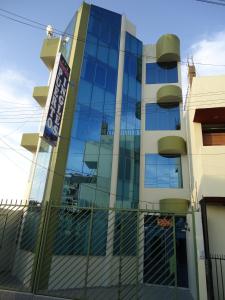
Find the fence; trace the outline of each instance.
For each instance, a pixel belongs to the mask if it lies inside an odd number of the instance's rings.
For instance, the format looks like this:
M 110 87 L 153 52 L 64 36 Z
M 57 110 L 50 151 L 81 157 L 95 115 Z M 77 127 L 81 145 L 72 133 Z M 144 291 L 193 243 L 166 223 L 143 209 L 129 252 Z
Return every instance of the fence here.
M 192 299 L 188 289 L 186 242 L 186 216 L 169 214 L 151 210 L 130 209 L 82 208 L 70 206 L 61 207 L 40 205 L 35 202 L 28 205 L 6 204 L 0 206 L 0 288 L 24 291 L 45 295 L 50 295 L 72 299 L 108 299 L 112 300 L 121 299 Z
M 225 298 L 225 277 L 224 279 L 225 273 L 225 255 L 215 255 L 215 254 L 210 256 L 212 271 L 213 286 L 214 298 L 216 300 L 224 300 Z

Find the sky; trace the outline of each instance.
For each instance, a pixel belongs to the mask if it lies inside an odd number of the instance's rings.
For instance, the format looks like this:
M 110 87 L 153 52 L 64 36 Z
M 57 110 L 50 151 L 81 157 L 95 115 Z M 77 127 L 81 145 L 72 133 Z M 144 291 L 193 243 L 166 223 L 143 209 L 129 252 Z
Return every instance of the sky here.
M 0 7 L 0 140 L 0 199 L 23 199 L 32 159 L 32 155 L 20 146 L 21 137 L 23 132 L 37 132 L 41 111 L 32 96 L 33 86 L 47 85 L 49 73 L 47 69 L 39 58 L 42 44 L 46 32 L 8 19 L 3 16 L 19 19 L 18 17 L 10 15 L 3 9 L 43 24 L 51 24 L 55 28 L 63 31 L 71 18 L 80 5 L 82 1 L 72 0 L 57 1 L 53 0 L 41 0 L 37 1 L 23 0 L 0 0 Z M 182 61 L 186 61 L 188 57 L 193 56 L 197 71 L 197 76 L 225 74 L 225 67 L 212 65 L 225 65 L 225 6 L 213 5 L 194 0 L 96 0 L 91 3 L 119 13 L 124 15 L 136 25 L 137 37 L 147 44 L 156 43 L 161 34 L 173 33 L 178 35 L 181 41 L 181 51 Z M 182 70 L 184 89 L 186 88 L 187 68 L 183 65 Z M 204 65 L 198 63 L 209 64 Z

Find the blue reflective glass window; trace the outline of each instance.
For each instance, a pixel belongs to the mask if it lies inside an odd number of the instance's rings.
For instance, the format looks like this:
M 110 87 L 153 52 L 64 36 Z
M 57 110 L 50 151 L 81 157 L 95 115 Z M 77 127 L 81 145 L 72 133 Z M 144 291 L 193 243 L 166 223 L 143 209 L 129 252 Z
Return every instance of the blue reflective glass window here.
M 62 196 L 62 205 L 73 205 L 76 207 L 109 207 L 112 162 L 115 120 L 115 112 L 117 80 L 119 53 L 119 46 L 121 26 L 121 15 L 106 10 L 93 5 L 91 5 L 86 39 L 77 97 L 74 99 L 75 105 L 67 163 Z M 70 244 L 67 249 L 65 247 L 60 251 L 60 245 L 56 245 L 57 254 L 70 254 L 87 255 L 88 240 L 90 243 L 90 255 L 105 255 L 107 240 L 108 217 L 107 212 L 101 211 L 94 213 L 91 234 L 89 238 L 90 218 L 90 210 L 83 210 L 83 213 L 78 209 L 74 214 L 66 214 L 63 210 L 59 222 L 58 236 L 57 241 L 62 241 L 66 244 Z M 128 169 L 125 177 L 128 177 Z M 70 238 L 74 241 L 69 242 Z M 101 239 L 97 238 L 101 235 Z
M 118 56 L 118 52 L 114 49 L 109 49 L 109 63 L 110 67 L 115 68 L 116 64 L 117 66 Z
M 107 70 L 107 80 L 106 87 L 108 91 L 112 93 L 116 93 L 117 83 L 117 71 L 115 69 L 108 67 Z
M 145 179 L 144 184 L 145 188 L 182 188 L 183 184 L 182 183 L 182 178 L 181 159 L 180 155 L 176 155 L 164 156 L 157 154 L 145 154 Z
M 96 18 L 92 18 L 94 17 L 90 18 L 88 30 L 90 32 L 98 38 L 100 35 L 100 31 L 101 25 L 100 20 L 99 20 Z
M 96 65 L 95 78 L 95 83 L 101 86 L 101 87 L 105 87 L 106 75 L 106 69 L 104 65 L 99 63 Z
M 125 50 L 126 48 L 123 79 L 123 90 L 120 127 L 121 129 L 119 163 L 117 187 L 117 206 L 130 207 L 136 207 L 139 200 L 139 166 L 140 158 L 139 160 L 140 152 L 140 119 L 137 113 L 137 103 L 139 103 L 141 98 L 141 78 L 140 73 L 142 62 L 142 43 L 137 38 L 126 32 Z
M 80 86 L 78 93 L 78 97 L 82 98 L 83 100 L 83 104 L 89 106 L 90 104 L 91 97 L 92 91 L 92 84 L 89 82 L 85 80 L 81 79 L 80 78 L 79 88 Z
M 60 51 L 63 55 L 67 62 L 69 62 L 69 60 L 72 44 L 73 38 L 70 36 L 73 35 L 74 29 L 76 22 L 76 13 L 68 25 L 64 33 L 63 32 L 62 41 L 63 41 L 60 46 Z
M 115 108 L 118 66 L 120 34 L 121 26 L 121 15 L 106 10 L 95 6 L 91 5 L 87 34 L 81 71 L 81 77 L 79 83 L 72 130 L 63 191 L 63 200 L 64 204 L 74 204 L 80 206 L 98 205 L 97 203 L 107 207 L 109 202 L 111 175 L 112 158 L 113 140 L 115 121 Z M 98 231 L 97 226 L 94 231 Z
M 175 62 L 165 62 L 163 63 L 147 63 L 146 66 L 146 83 L 149 84 L 170 83 L 174 83 L 178 82 L 178 76 L 177 63 Z
M 43 198 L 46 181 L 47 180 L 48 168 L 50 160 L 52 148 L 49 144 L 42 140 L 41 143 L 37 157 L 36 167 L 35 168 L 33 178 L 29 200 L 37 202 L 42 202 Z
M 150 104 L 146 104 L 145 127 L 146 130 L 179 130 L 180 128 L 180 115 L 179 104 L 177 103 L 163 104 L 152 103 Z
M 87 57 L 89 58 L 85 58 L 83 64 L 82 74 L 81 74 L 84 79 L 88 81 L 92 82 L 94 77 L 95 71 L 96 62 L 92 59 L 90 58 L 92 57 Z
M 98 60 L 102 61 L 103 63 L 107 63 L 108 59 L 108 53 L 109 51 L 107 46 L 103 46 L 99 45 L 98 47 L 98 51 L 97 56 Z
M 92 96 L 92 100 L 91 107 L 99 111 L 100 112 L 104 111 L 103 110 L 104 104 L 104 89 L 97 86 L 93 86 Z
M 91 56 L 95 57 L 97 53 L 98 40 L 93 34 L 89 33 L 87 35 L 86 49 L 86 53 Z

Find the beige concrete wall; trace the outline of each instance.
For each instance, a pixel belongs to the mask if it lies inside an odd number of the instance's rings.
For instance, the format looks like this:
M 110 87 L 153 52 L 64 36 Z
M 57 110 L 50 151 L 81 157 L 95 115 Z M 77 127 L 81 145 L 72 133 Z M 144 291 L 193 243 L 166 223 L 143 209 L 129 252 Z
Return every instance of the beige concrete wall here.
M 225 223 L 225 207 L 223 206 L 217 206 L 207 205 L 207 211 L 208 227 L 209 241 L 210 253 L 224 255 L 225 251 L 225 240 L 223 232 Z
M 51 267 L 49 283 L 49 290 L 59 289 L 82 288 L 87 284 L 87 287 L 96 287 L 100 286 L 104 287 L 109 286 L 117 286 L 119 283 L 119 281 L 125 285 L 128 284 L 136 284 L 136 273 L 137 261 L 136 257 L 125 256 L 121 258 L 117 256 L 110 257 L 110 264 L 107 256 L 92 257 L 82 256 L 53 256 Z
M 187 103 L 186 107 L 187 111 L 188 136 L 189 152 L 191 164 L 191 172 L 192 178 L 191 185 L 193 198 L 197 202 L 202 199 L 203 196 L 211 196 L 220 197 L 225 196 L 225 186 L 224 182 L 225 178 L 225 146 L 203 146 L 202 137 L 201 124 L 193 122 L 196 109 L 216 107 L 225 107 L 225 99 L 223 99 L 223 90 L 225 94 L 225 76 L 210 76 L 195 78 L 193 80 L 191 91 L 187 99 Z
M 197 263 L 198 280 L 199 288 L 199 299 L 201 300 L 205 300 L 208 298 L 207 297 L 206 276 L 204 254 L 204 246 L 203 235 L 201 217 L 201 213 L 199 212 L 195 212 L 194 217 L 195 215 L 195 232 L 196 234 L 195 239 L 196 237 Z M 192 264 L 195 261 L 193 260 Z
M 182 102 L 180 105 L 180 110 L 181 130 L 177 130 L 149 131 L 145 131 L 145 107 L 146 103 L 157 103 L 156 96 L 157 92 L 160 87 L 167 85 L 167 84 L 145 84 L 146 72 L 146 63 L 151 63 L 156 61 L 156 49 L 155 45 L 144 45 L 142 76 L 142 105 L 141 110 L 142 114 L 141 125 L 141 146 L 140 169 L 140 201 L 142 206 L 151 206 L 158 210 L 159 200 L 165 198 L 183 198 L 188 199 L 190 198 L 189 181 L 188 160 L 188 156 L 184 155 L 181 157 L 182 163 L 182 168 L 183 188 L 179 189 L 163 189 L 145 188 L 144 185 L 145 163 L 145 154 L 150 153 L 158 153 L 158 141 L 161 137 L 170 136 L 182 136 L 186 141 L 186 126 L 183 114 Z M 178 83 L 173 84 L 181 87 L 181 78 L 180 65 L 178 62 Z M 152 205 L 149 203 L 155 203 Z
M 225 146 L 203 146 L 201 124 L 199 123 L 193 122 L 196 109 L 218 107 L 225 107 L 225 101 L 223 95 L 225 92 L 225 76 L 209 76 L 205 77 L 193 78 L 192 86 L 187 99 L 186 108 L 186 112 L 188 148 L 191 170 L 191 187 L 192 199 L 196 204 L 197 208 L 200 200 L 204 197 L 225 197 Z M 218 234 L 224 226 L 225 214 L 225 208 L 223 207 L 208 206 L 207 210 L 208 218 L 208 226 L 209 236 L 210 252 L 215 253 L 224 253 L 225 249 L 225 240 L 221 234 Z M 197 242 L 198 264 L 200 299 L 207 299 L 206 288 L 204 250 L 201 214 L 200 212 L 196 214 L 196 236 Z

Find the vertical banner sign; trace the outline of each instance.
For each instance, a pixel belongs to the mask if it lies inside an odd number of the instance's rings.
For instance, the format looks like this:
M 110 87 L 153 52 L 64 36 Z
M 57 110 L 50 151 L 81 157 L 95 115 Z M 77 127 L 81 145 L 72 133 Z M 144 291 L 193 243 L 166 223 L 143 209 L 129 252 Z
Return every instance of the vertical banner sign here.
M 45 114 L 42 130 L 41 136 L 52 146 L 56 146 L 58 138 L 60 127 L 64 106 L 65 99 L 67 91 L 68 83 L 69 81 L 70 69 L 65 59 L 61 53 L 57 53 L 56 59 L 51 79 L 48 96 Z

